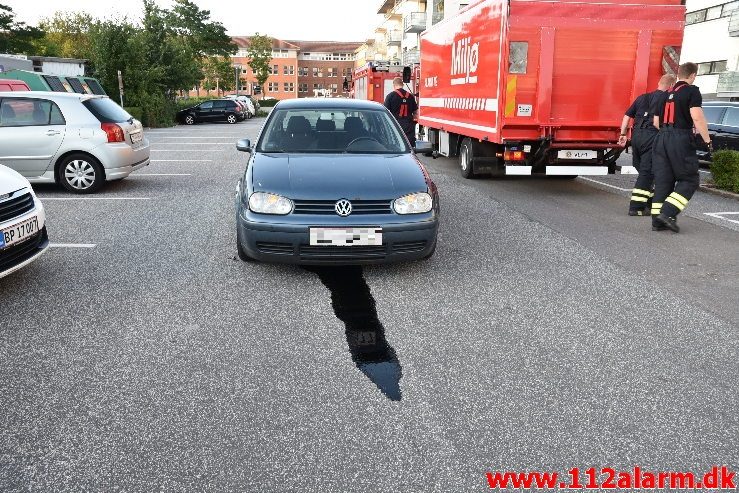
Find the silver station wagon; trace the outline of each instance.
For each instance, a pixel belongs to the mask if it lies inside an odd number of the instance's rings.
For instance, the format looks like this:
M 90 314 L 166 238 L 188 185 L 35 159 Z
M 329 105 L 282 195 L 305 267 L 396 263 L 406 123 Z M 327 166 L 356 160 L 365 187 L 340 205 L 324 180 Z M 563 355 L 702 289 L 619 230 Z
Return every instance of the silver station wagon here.
M 0 92 L 0 163 L 18 172 L 32 183 L 58 183 L 73 193 L 94 193 L 106 182 L 122 179 L 134 171 L 148 165 L 150 161 L 150 144 L 143 134 L 143 125 L 107 96 L 35 91 L 20 91 L 16 92 Z

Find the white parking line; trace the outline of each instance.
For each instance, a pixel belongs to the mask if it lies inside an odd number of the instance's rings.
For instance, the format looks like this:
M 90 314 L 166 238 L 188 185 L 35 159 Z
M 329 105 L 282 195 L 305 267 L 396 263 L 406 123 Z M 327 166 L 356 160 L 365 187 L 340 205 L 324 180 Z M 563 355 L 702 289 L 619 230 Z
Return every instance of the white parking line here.
M 49 246 L 51 248 L 95 248 L 97 244 L 85 244 L 79 243 L 81 244 L 67 243 L 50 243 Z
M 211 135 L 213 136 L 206 136 L 186 137 L 163 137 L 163 140 L 170 139 L 203 139 L 218 138 L 222 138 L 215 135 Z M 231 138 L 233 137 L 228 136 L 224 136 L 223 139 Z
M 235 145 L 235 142 L 199 142 L 195 143 L 185 142 L 154 142 L 150 145 L 179 145 L 177 146 L 186 145 Z
M 150 162 L 212 162 L 212 160 L 206 159 L 162 159 L 158 160 L 150 160 Z
M 151 149 L 150 152 L 211 152 L 209 151 L 216 152 L 223 152 L 225 149 Z M 230 143 L 229 145 L 235 145 Z
M 43 201 L 73 201 L 96 200 L 102 201 L 107 200 L 117 200 L 121 201 L 128 200 L 151 200 L 151 197 L 46 197 L 38 196 Z
M 715 213 L 704 213 L 704 214 L 714 218 L 725 220 L 736 224 L 739 224 L 739 220 L 730 219 L 722 216 L 727 215 L 739 215 L 739 212 L 717 212 Z
M 134 175 L 131 176 L 192 176 L 192 174 L 186 173 L 138 173 Z
M 600 181 L 585 177 L 579 177 L 580 179 L 591 182 L 599 184 L 604 186 L 622 191 L 630 192 L 633 189 L 628 189 L 619 187 L 605 183 Z

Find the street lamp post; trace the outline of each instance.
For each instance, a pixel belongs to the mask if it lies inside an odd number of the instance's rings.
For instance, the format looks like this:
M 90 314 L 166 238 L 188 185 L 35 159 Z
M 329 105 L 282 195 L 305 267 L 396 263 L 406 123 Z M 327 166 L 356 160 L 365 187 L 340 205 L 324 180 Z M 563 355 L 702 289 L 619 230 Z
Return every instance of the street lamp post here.
M 241 66 L 240 64 L 234 64 L 235 82 L 235 88 L 237 98 L 239 95 L 239 85 L 240 79 L 239 81 L 240 76 Z

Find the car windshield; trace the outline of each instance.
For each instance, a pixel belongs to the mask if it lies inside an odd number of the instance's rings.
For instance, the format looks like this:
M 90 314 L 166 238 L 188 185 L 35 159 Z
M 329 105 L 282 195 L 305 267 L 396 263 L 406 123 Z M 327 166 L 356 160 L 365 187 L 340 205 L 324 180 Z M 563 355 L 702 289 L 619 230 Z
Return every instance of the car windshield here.
M 314 109 L 298 108 L 294 109 L 276 109 L 271 116 L 261 138 L 257 148 L 257 152 L 326 153 L 362 153 L 393 154 L 411 152 L 392 116 L 387 111 L 380 109 L 349 110 L 345 108 L 328 109 L 324 108 Z

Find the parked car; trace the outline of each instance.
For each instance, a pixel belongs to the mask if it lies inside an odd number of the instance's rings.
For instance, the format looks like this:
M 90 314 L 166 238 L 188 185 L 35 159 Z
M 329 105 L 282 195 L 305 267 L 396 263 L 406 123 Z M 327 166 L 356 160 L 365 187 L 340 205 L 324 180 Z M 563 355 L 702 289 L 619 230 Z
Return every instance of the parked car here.
M 245 103 L 241 101 L 235 100 L 239 108 L 239 121 L 242 121 L 250 118 L 251 116 L 248 111 L 248 109 Z
M 217 99 L 204 101 L 195 106 L 181 110 L 177 114 L 177 120 L 182 123 L 189 125 L 200 122 L 208 122 L 223 121 L 234 124 L 240 121 L 240 107 L 235 101 L 226 99 Z
M 711 101 L 709 102 L 704 102 L 702 107 L 708 123 L 708 129 L 713 145 L 714 150 L 726 149 L 739 151 L 739 102 L 719 101 Z M 708 161 L 712 158 L 706 149 L 699 146 L 697 153 L 700 159 Z
M 60 183 L 68 190 L 75 193 L 92 193 L 98 190 L 105 181 L 119 180 L 150 163 L 150 145 L 144 134 L 142 125 L 107 96 L 70 93 L 32 91 L 28 92 L 0 92 L 0 163 L 17 171 L 32 183 Z
M 230 95 L 226 97 L 237 101 L 245 105 L 246 109 L 248 113 L 247 119 L 254 117 L 256 114 L 256 109 L 252 101 L 249 96 L 241 95 L 238 96 L 234 95 Z
M 241 260 L 304 264 L 360 264 L 393 262 L 427 258 L 435 252 L 440 210 L 437 188 L 416 155 L 392 114 L 379 103 L 357 100 L 301 99 L 279 102 L 268 118 L 254 146 L 246 139 L 239 141 L 236 149 L 251 153 L 246 170 L 237 187 L 236 199 L 237 221 L 237 251 Z M 419 153 L 431 150 L 428 144 L 426 149 L 416 149 Z
M 24 81 L 9 79 L 0 79 L 0 92 L 11 91 L 30 91 L 29 87 Z
M 34 193 L 29 182 L 17 172 L 0 164 L 0 278 L 6 276 L 30 263 L 35 260 L 47 250 L 49 243 L 45 223 L 45 212 L 43 206 Z

